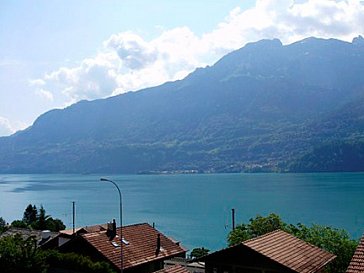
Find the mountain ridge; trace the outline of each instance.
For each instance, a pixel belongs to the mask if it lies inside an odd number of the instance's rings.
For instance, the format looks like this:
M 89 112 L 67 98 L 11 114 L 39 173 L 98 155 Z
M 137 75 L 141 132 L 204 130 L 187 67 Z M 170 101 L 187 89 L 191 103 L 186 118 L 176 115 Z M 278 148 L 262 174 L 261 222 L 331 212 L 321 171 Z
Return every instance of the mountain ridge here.
M 364 54 L 363 39 L 360 35 L 350 43 L 332 39 L 307 38 L 289 45 L 283 45 L 278 39 L 257 41 L 228 54 L 211 66 L 197 69 L 184 79 L 141 90 L 94 101 L 81 101 L 62 110 L 52 110 L 40 116 L 30 128 L 5 138 L 0 138 L 0 172 L 117 172 L 124 173 L 175 172 L 190 170 L 198 172 L 283 171 L 325 171 L 335 169 L 307 163 L 318 158 L 315 154 L 319 146 L 336 145 L 346 147 L 348 143 L 361 147 L 364 127 L 361 122 L 361 104 L 355 102 L 364 97 L 364 79 L 360 75 L 364 70 Z M 357 159 L 364 153 L 361 148 L 350 153 L 357 152 Z M 303 161 L 307 165 L 315 165 L 312 169 L 303 166 Z

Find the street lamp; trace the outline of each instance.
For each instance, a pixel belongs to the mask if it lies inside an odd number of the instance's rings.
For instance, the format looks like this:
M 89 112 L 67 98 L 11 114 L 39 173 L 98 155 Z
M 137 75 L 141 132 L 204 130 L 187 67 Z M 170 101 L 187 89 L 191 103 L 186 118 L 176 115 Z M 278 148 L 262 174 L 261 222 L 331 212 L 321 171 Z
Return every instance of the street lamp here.
M 123 243 L 122 234 L 122 197 L 121 192 L 118 186 L 114 181 L 104 178 L 100 178 L 100 181 L 109 182 L 113 184 L 117 189 L 119 194 L 119 200 L 120 218 L 120 269 L 121 267 L 120 272 L 123 273 L 123 254 L 122 247 Z

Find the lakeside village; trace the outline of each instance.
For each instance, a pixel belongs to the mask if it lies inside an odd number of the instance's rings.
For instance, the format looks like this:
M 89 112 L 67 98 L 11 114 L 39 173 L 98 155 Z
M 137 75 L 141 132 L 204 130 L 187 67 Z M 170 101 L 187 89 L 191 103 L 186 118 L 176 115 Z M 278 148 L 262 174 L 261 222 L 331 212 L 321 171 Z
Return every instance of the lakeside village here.
M 271 214 L 265 217 L 257 216 L 248 223 L 235 226 L 235 210 L 232 208 L 232 229 L 228 237 L 229 247 L 211 253 L 205 248 L 196 248 L 189 254 L 183 243 L 170 238 L 155 228 L 153 224 L 141 223 L 118 227 L 115 220 L 109 223 L 75 228 L 74 223 L 72 229 L 66 229 L 61 220 L 53 218 L 46 214 L 42 205 L 39 211 L 34 204 L 25 208 L 23 220 L 15 220 L 9 226 L 0 216 L 0 272 L 17 272 L 84 273 L 88 272 L 161 273 L 269 273 L 301 273 L 338 272 L 355 273 L 364 272 L 364 235 L 359 243 L 351 239 L 345 231 L 317 225 L 310 227 L 300 224 L 294 225 L 284 223 L 277 214 Z

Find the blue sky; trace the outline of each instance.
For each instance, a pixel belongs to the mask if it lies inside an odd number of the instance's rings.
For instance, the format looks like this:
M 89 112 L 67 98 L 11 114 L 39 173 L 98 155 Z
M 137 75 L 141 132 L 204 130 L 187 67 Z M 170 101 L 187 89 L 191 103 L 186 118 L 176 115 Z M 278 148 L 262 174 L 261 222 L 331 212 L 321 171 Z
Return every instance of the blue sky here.
M 93 99 L 102 98 L 163 83 L 169 80 L 181 79 L 196 68 L 212 64 L 225 54 L 246 44 L 264 38 L 279 38 L 286 44 L 310 36 L 341 39 L 349 41 L 356 36 L 364 33 L 364 5 L 358 0 L 345 1 L 325 0 L 263 0 L 257 1 L 243 0 L 157 1 L 135 0 L 131 1 L 59 0 L 20 1 L 0 1 L 0 135 L 7 135 L 31 125 L 39 115 L 53 108 L 63 108 L 82 99 Z

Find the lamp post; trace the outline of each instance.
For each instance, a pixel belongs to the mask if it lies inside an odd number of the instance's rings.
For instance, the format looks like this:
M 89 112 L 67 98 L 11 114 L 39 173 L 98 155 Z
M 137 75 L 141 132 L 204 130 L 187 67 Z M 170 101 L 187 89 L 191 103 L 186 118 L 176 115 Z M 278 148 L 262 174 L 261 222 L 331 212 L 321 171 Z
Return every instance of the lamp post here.
M 120 272 L 123 273 L 123 252 L 122 247 L 123 243 L 122 234 L 122 197 L 121 192 L 118 186 L 114 181 L 104 178 L 100 178 L 100 181 L 109 182 L 113 184 L 117 189 L 119 194 L 119 201 L 120 219 Z

